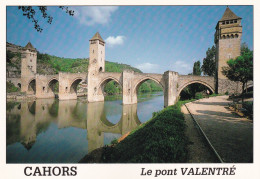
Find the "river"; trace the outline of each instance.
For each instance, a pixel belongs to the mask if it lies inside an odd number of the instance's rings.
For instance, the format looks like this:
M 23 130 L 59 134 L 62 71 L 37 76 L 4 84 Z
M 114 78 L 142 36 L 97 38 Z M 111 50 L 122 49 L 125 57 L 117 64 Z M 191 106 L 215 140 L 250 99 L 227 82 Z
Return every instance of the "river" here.
M 6 119 L 6 143 L 7 147 L 6 152 L 6 159 L 7 163 L 76 163 L 88 153 L 105 145 L 109 145 L 111 141 L 134 129 L 140 124 L 145 122 L 151 118 L 153 112 L 163 109 L 163 92 L 138 95 L 138 104 L 130 105 L 122 105 L 122 97 L 118 96 L 107 96 L 104 102 L 87 103 L 86 98 L 79 98 L 75 100 L 60 101 L 55 99 L 38 99 L 34 101 L 29 101 L 17 102 L 15 101 L 7 102 Z

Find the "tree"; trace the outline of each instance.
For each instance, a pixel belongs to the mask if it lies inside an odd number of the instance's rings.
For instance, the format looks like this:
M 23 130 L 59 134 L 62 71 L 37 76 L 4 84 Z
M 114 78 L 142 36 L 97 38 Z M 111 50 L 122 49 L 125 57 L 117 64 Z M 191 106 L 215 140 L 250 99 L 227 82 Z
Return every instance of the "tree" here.
M 201 72 L 200 61 L 198 61 L 194 63 L 193 70 L 193 75 L 200 76 L 202 71 Z
M 201 66 L 202 72 L 203 70 L 204 75 L 213 76 L 215 75 L 216 67 L 216 48 L 214 45 L 206 51 L 206 56 L 203 60 L 203 65 Z
M 227 64 L 228 66 L 222 68 L 222 72 L 228 79 L 232 81 L 241 82 L 242 84 L 242 103 L 244 100 L 244 95 L 245 85 L 248 81 L 253 80 L 253 53 L 251 50 L 250 52 L 246 52 L 244 53 L 240 56 L 235 59 L 231 59 L 227 61 Z
M 243 42 L 241 45 L 241 55 L 243 55 L 244 53 L 248 53 L 252 50 L 249 49 L 247 44 L 245 43 L 247 42 Z
M 38 32 L 42 32 L 43 29 L 41 27 L 38 23 L 38 21 L 35 16 L 36 12 L 37 11 L 35 6 L 18 6 L 18 9 L 23 11 L 23 16 L 25 16 L 29 19 L 34 23 L 34 27 L 37 31 Z M 39 10 L 43 18 L 46 19 L 47 17 L 47 23 L 51 24 L 53 19 L 53 17 L 48 14 L 47 13 L 47 6 L 38 6 L 38 10 Z M 73 10 L 69 10 L 69 8 L 64 6 L 59 6 L 60 9 L 65 10 L 65 12 L 71 16 L 75 15 Z

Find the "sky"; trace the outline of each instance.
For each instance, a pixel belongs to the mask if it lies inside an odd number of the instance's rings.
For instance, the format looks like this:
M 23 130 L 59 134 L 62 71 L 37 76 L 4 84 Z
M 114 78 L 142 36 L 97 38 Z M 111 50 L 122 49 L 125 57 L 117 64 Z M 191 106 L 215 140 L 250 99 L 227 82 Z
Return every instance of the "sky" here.
M 32 22 L 22 15 L 22 11 L 15 6 L 7 7 L 7 42 L 13 43 L 17 45 L 24 46 L 30 41 L 39 52 L 66 58 L 89 58 L 89 41 L 96 32 L 99 32 L 106 43 L 106 60 L 130 65 L 140 69 L 146 73 L 162 73 L 168 70 L 178 72 L 185 75 L 192 72 L 194 62 L 200 60 L 201 64 L 208 48 L 214 46 L 214 36 L 216 24 L 221 18 L 227 6 L 72 6 L 68 8 L 75 11 L 74 16 L 70 16 L 59 8 L 54 6 L 48 6 L 47 13 L 53 17 L 52 24 L 48 24 L 46 20 L 40 17 L 40 12 L 36 10 L 36 15 L 39 19 L 39 23 L 44 30 L 40 33 L 36 31 Z M 249 48 L 253 51 L 253 6 L 228 6 L 237 16 L 242 17 L 242 24 L 243 28 L 242 41 L 247 43 Z

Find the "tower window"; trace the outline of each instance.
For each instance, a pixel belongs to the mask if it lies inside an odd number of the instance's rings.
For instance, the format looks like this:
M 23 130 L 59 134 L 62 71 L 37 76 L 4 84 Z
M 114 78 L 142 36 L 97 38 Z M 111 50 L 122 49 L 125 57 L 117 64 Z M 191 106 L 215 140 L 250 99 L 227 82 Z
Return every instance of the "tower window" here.
M 99 70 L 99 72 L 102 72 L 102 67 L 100 67 Z
M 94 54 L 94 50 L 93 48 L 93 52 Z
M 225 22 L 225 21 L 223 21 L 222 23 L 224 26 Z
M 32 62 L 32 59 L 30 59 L 30 62 Z
M 229 24 L 229 21 L 226 21 L 226 24 Z
M 237 20 L 234 20 L 234 23 L 237 23 Z
M 43 87 L 43 92 L 45 89 L 45 87 Z

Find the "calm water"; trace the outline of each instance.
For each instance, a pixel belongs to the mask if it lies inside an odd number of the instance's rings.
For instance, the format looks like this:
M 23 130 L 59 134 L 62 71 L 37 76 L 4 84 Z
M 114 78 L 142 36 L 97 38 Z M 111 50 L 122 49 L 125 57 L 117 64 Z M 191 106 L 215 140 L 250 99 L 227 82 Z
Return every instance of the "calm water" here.
M 7 105 L 7 163 L 76 163 L 88 153 L 99 147 L 109 144 L 113 139 L 118 138 L 122 135 L 134 129 L 139 125 L 152 117 L 152 112 L 163 109 L 163 93 L 154 93 L 156 94 L 138 95 L 139 104 L 131 105 L 122 105 L 122 100 L 116 96 L 110 97 L 106 97 L 106 102 L 87 103 L 85 98 L 80 98 L 77 100 L 59 101 L 54 99 L 37 99 L 36 101 L 24 102 L 8 102 Z

